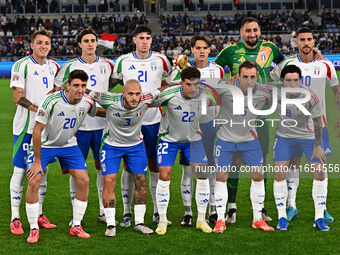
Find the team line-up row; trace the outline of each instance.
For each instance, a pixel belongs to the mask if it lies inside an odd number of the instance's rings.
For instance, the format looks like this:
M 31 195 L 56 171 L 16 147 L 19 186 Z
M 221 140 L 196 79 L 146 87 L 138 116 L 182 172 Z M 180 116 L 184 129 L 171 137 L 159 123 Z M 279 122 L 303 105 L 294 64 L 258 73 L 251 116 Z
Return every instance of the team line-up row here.
M 313 33 L 304 27 L 299 31 L 297 41 L 300 53 L 285 60 L 273 43 L 259 40 L 260 28 L 256 19 L 246 18 L 242 24 L 241 35 L 244 41 L 228 47 L 221 52 L 214 63 L 207 61 L 210 50 L 210 40 L 207 36 L 197 35 L 192 38 L 192 50 L 195 60 L 189 63 L 182 71 L 172 68 L 168 59 L 161 54 L 149 51 L 152 39 L 150 28 L 143 26 L 136 28 L 133 39 L 137 50 L 119 57 L 116 62 L 96 56 L 97 36 L 91 29 L 82 30 L 77 39 L 83 55 L 68 62 L 61 68 L 53 61 L 46 58 L 50 49 L 50 35 L 45 31 L 37 31 L 33 34 L 31 44 L 32 54 L 16 62 L 12 68 L 11 85 L 14 100 L 18 105 L 13 124 L 14 143 L 13 174 L 11 181 L 11 203 L 12 213 L 11 230 L 13 234 L 23 234 L 19 212 L 22 190 L 22 184 L 26 171 L 29 182 L 26 198 L 26 210 L 31 230 L 27 242 L 37 242 L 39 237 L 39 227 L 55 228 L 42 213 L 42 205 L 46 188 L 47 165 L 57 156 L 62 168 L 71 173 L 70 190 L 73 207 L 73 217 L 69 234 L 87 238 L 91 236 L 81 228 L 81 221 L 86 209 L 88 193 L 88 178 L 85 165 L 89 147 L 93 152 L 95 165 L 97 170 L 97 182 L 100 210 L 98 219 L 107 223 L 106 236 L 116 236 L 115 217 L 116 198 L 114 190 L 120 159 L 125 158 L 125 168 L 122 177 L 122 194 L 124 209 L 124 218 L 120 226 L 130 226 L 132 222 L 131 203 L 134 198 L 134 230 L 147 234 L 154 232 L 144 224 L 146 193 L 146 168 L 150 170 L 149 186 L 152 196 L 154 208 L 153 220 L 159 224 L 155 232 L 161 235 L 166 233 L 169 222 L 166 217 L 172 168 L 178 150 L 182 151 L 183 176 L 181 188 L 185 211 L 181 225 L 192 226 L 191 200 L 193 191 L 192 182 L 193 173 L 197 174 L 196 200 L 198 211 L 196 227 L 206 233 L 224 231 L 226 206 L 228 200 L 228 211 L 227 222 L 236 222 L 236 196 L 238 179 L 236 175 L 228 177 L 228 173 L 206 174 L 194 171 L 197 166 L 211 165 L 224 166 L 245 164 L 254 167 L 259 167 L 266 163 L 266 155 L 268 151 L 268 130 L 265 125 L 256 129 L 248 126 L 232 128 L 222 125 L 217 131 L 212 124 L 218 107 L 208 107 L 208 114 L 200 117 L 201 97 L 206 91 L 200 85 L 200 78 L 224 78 L 223 66 L 228 65 L 232 75 L 238 78 L 236 84 L 246 97 L 250 87 L 254 104 L 258 110 L 271 102 L 271 91 L 259 85 L 256 81 L 263 83 L 270 77 L 274 80 L 283 79 L 283 86 L 293 88 L 300 87 L 302 78 L 311 75 L 310 84 L 302 84 L 311 94 L 310 100 L 303 105 L 312 115 L 303 115 L 296 106 L 288 107 L 286 114 L 276 113 L 279 119 L 296 119 L 298 124 L 295 128 L 278 125 L 274 148 L 275 165 L 289 167 L 293 162 L 297 167 L 303 151 L 313 165 L 325 164 L 326 155 L 331 153 L 326 127 L 325 108 L 325 86 L 328 81 L 332 87 L 338 108 L 340 104 L 339 84 L 332 64 L 318 55 L 313 49 L 314 44 Z M 279 214 L 277 229 L 288 229 L 288 222 L 298 214 L 295 199 L 298 182 L 297 171 L 290 171 L 288 189 L 285 174 L 280 172 L 275 176 L 274 193 Z M 251 198 L 253 210 L 253 227 L 268 231 L 274 230 L 265 223 L 270 219 L 264 208 L 264 185 L 263 171 L 252 171 Z M 330 230 L 326 223 L 333 220 L 326 210 L 327 174 L 317 170 L 314 174 L 313 195 L 316 210 L 315 223 L 318 230 Z M 253 119 L 257 116 L 247 110 L 243 116 L 232 114 L 232 95 L 226 86 L 217 90 L 221 105 L 218 110 L 220 118 L 238 121 Z M 122 95 L 107 92 L 114 84 L 124 84 Z M 209 222 L 216 226 L 212 230 L 204 218 L 209 202 Z M 281 62 L 276 69 L 269 73 L 272 60 Z M 299 93 L 290 93 L 289 98 L 303 99 Z M 33 151 L 29 153 L 25 148 L 33 141 Z M 55 84 L 56 92 L 46 97 Z M 159 106 L 165 107 L 165 115 L 161 115 Z M 67 82 L 66 90 L 57 89 Z M 92 91 L 89 96 L 84 95 L 87 89 Z M 218 136 L 215 146 L 212 138 Z M 97 108 L 94 100 L 103 107 Z M 143 135 L 143 143 L 140 137 L 140 131 Z M 289 205 L 286 211 L 287 196 Z M 315 79 L 319 86 L 313 85 Z M 100 146 L 102 139 L 105 145 Z M 336 127 L 340 126 L 338 119 Z M 324 84 L 320 85 L 320 78 Z

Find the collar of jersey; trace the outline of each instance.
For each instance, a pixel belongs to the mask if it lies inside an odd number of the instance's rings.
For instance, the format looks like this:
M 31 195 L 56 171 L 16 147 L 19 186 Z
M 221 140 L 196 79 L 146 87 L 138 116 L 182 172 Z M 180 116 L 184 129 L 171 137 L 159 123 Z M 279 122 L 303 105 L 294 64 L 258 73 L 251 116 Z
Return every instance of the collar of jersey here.
M 253 95 L 257 92 L 258 86 L 258 84 L 256 83 L 254 87 L 253 94 Z M 240 80 L 237 80 L 235 84 L 239 89 L 239 86 Z
M 61 92 L 60 93 L 63 99 L 66 103 L 70 104 L 70 103 L 66 97 L 65 92 L 65 90 L 61 90 Z
M 78 59 L 81 63 L 86 64 L 88 63 L 86 62 L 79 56 Z M 97 56 L 94 62 L 95 63 L 99 61 L 99 56 Z
M 60 93 L 65 103 L 70 104 L 70 103 L 66 97 L 65 92 L 65 90 L 61 90 L 61 92 Z M 82 100 L 82 99 L 78 102 L 79 104 Z
M 199 69 L 194 63 L 194 61 L 190 61 L 190 64 L 191 66 L 196 68 Z M 207 67 L 211 66 L 210 65 L 210 60 L 209 62 L 208 60 L 206 68 Z
M 139 59 L 135 51 L 132 51 L 132 55 L 133 55 L 135 59 Z M 149 51 L 149 55 L 148 55 L 147 59 L 151 57 L 152 53 L 152 51 Z
M 33 57 L 32 55 L 29 55 L 29 57 L 34 64 L 39 64 Z M 46 59 L 44 63 L 45 65 L 46 63 Z
M 304 63 L 301 58 L 299 53 L 298 52 L 297 57 L 299 61 L 300 62 Z M 315 62 L 315 61 L 314 57 L 313 60 L 309 63 Z
M 198 88 L 199 90 L 195 98 L 191 98 L 194 99 L 198 98 L 201 94 L 202 92 L 202 89 L 200 88 Z M 180 91 L 181 95 L 184 99 L 188 100 L 192 100 L 190 99 L 185 98 L 183 93 L 183 89 L 181 86 Z

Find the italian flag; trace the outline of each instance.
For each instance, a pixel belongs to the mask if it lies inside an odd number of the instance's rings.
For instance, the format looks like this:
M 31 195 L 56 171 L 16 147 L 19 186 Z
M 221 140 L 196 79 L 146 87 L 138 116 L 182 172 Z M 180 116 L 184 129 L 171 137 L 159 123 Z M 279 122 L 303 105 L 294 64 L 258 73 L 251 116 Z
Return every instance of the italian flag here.
M 293 30 L 290 35 L 291 37 L 295 38 L 296 36 L 296 31 Z
M 98 44 L 99 45 L 101 45 L 107 48 L 112 49 L 115 41 L 117 40 L 117 36 L 115 35 L 109 34 L 104 32 L 99 39 Z

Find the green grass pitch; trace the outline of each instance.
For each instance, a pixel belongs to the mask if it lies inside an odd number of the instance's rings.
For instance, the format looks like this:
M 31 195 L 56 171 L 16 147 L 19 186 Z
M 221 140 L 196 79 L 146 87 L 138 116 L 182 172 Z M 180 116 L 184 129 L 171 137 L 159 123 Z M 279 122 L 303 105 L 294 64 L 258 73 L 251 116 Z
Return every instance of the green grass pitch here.
M 12 152 L 12 121 L 15 111 L 8 79 L 0 80 L 0 100 L 1 104 L 0 119 L 0 169 L 1 173 L 0 184 L 0 254 L 200 254 L 336 254 L 340 253 L 339 237 L 340 233 L 340 199 L 337 192 L 340 188 L 340 178 L 329 178 L 327 207 L 331 215 L 335 218 L 335 222 L 328 225 L 332 228 L 329 233 L 316 231 L 312 226 L 314 218 L 314 208 L 311 194 L 312 188 L 312 178 L 301 178 L 297 198 L 297 204 L 300 216 L 289 224 L 289 231 L 276 231 L 269 233 L 259 231 L 251 228 L 252 213 L 249 195 L 250 179 L 241 179 L 239 184 L 237 224 L 227 224 L 227 230 L 222 234 L 205 234 L 192 227 L 187 229 L 180 226 L 180 221 L 184 212 L 180 191 L 181 168 L 177 163 L 174 167 L 171 185 L 171 197 L 168 212 L 168 218 L 174 223 L 168 229 L 168 233 L 164 236 L 144 236 L 133 231 L 133 228 L 117 228 L 117 236 L 113 238 L 108 238 L 104 236 L 106 226 L 98 221 L 98 200 L 96 188 L 96 173 L 93 162 L 90 156 L 87 162 L 89 167 L 90 185 L 90 191 L 88 207 L 83 222 L 84 229 L 91 234 L 91 238 L 87 240 L 71 237 L 68 233 L 68 224 L 72 217 L 72 211 L 69 194 L 68 181 L 68 176 L 62 175 L 58 163 L 51 164 L 48 176 L 48 187 L 44 205 L 44 212 L 53 223 L 57 224 L 58 228 L 50 230 L 41 229 L 39 243 L 34 245 L 27 244 L 26 239 L 29 232 L 29 228 L 24 207 L 24 198 L 20 211 L 25 234 L 21 236 L 15 236 L 10 233 L 9 225 L 11 212 L 10 207 L 9 184 L 13 169 L 11 162 Z M 328 163 L 339 164 L 340 152 L 340 138 L 336 138 L 333 128 L 338 114 L 331 89 L 327 87 L 327 115 L 331 142 L 334 155 L 328 158 Z M 273 180 L 271 177 L 268 181 L 265 203 L 268 213 L 274 220 L 269 224 L 275 228 L 277 222 L 277 215 L 273 195 Z M 148 194 L 147 210 L 145 218 L 146 224 L 152 228 L 156 229 L 156 224 L 152 223 L 153 208 L 150 194 Z M 122 221 L 122 205 L 119 180 L 117 187 L 117 208 L 116 219 Z M 268 163 L 272 163 L 271 151 L 268 155 Z M 195 202 L 193 199 L 193 211 L 196 216 Z M 272 147 L 274 129 L 271 133 L 271 145 Z M 25 180 L 24 192 L 27 186 L 27 181 Z

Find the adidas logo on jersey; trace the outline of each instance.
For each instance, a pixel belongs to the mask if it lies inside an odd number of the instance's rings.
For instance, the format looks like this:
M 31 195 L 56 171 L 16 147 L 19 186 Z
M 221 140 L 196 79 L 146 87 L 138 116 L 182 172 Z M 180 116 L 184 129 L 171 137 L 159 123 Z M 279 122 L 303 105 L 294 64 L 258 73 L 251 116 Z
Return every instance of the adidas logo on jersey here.
M 60 112 L 57 116 L 65 116 L 64 112 L 62 112 L 64 111 Z
M 113 116 L 120 117 L 120 114 L 118 113 L 113 113 Z
M 246 59 L 242 56 L 238 61 L 239 62 L 244 62 L 245 60 Z
M 39 75 L 37 71 L 35 71 L 33 75 Z
M 127 69 L 130 70 L 135 70 L 136 69 L 134 65 L 132 65 Z
M 175 110 L 182 110 L 182 108 L 179 104 L 179 106 L 175 107 Z

